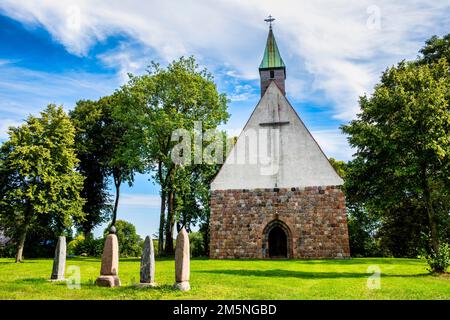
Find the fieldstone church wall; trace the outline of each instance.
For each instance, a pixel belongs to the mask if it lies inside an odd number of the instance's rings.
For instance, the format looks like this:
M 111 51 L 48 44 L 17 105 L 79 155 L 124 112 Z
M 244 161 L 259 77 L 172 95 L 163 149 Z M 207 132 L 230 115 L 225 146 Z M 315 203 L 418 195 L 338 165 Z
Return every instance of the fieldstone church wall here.
M 268 233 L 271 227 L 276 225 L 281 227 L 287 235 L 287 258 L 324 258 L 337 259 L 350 257 L 349 243 L 347 226 L 344 194 L 337 185 L 321 187 L 289 188 L 290 189 L 214 190 L 211 194 L 210 238 L 210 257 L 216 259 L 239 258 L 268 258 Z

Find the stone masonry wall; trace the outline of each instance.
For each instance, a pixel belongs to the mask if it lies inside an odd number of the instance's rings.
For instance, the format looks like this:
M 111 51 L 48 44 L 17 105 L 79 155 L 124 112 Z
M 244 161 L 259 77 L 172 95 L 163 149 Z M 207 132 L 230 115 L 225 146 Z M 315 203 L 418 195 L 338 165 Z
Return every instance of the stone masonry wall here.
M 210 235 L 210 257 L 215 259 L 236 258 L 266 258 L 267 238 L 265 234 L 266 226 L 275 222 L 288 228 L 288 258 L 303 258 L 307 259 L 320 258 L 348 258 L 350 254 L 344 195 L 338 186 L 327 186 L 323 187 L 313 187 L 282 189 L 220 190 L 212 191 L 211 198 Z

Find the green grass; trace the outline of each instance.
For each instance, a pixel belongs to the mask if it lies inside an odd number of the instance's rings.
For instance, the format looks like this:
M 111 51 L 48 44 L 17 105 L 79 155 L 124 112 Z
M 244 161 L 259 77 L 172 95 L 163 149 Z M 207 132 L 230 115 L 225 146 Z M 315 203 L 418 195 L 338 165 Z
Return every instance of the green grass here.
M 425 261 L 416 259 L 362 258 L 347 260 L 210 260 L 195 259 L 191 260 L 191 292 L 179 292 L 172 289 L 174 278 L 174 261 L 170 259 L 156 260 L 156 280 L 160 287 L 155 288 L 138 288 L 133 285 L 139 281 L 139 259 L 121 259 L 119 270 L 122 288 L 101 288 L 93 285 L 100 269 L 100 258 L 72 258 L 67 260 L 67 266 L 79 266 L 81 273 L 81 289 L 69 289 L 65 282 L 48 282 L 52 267 L 52 259 L 30 259 L 21 264 L 15 264 L 12 259 L 0 259 L 0 299 L 450 299 L 450 280 L 448 275 L 432 275 L 428 273 Z M 372 265 L 378 266 L 381 270 L 381 288 L 369 290 L 367 286 L 368 275 L 367 268 Z

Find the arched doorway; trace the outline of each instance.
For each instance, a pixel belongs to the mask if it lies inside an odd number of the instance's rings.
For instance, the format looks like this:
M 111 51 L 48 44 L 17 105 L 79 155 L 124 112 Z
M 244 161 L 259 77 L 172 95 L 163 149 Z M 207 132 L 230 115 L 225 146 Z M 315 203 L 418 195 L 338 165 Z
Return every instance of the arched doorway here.
M 263 258 L 292 258 L 292 238 L 291 233 L 289 227 L 282 221 L 277 219 L 268 223 L 264 229 L 263 233 L 262 254 Z
M 278 226 L 276 226 L 270 230 L 268 238 L 269 253 L 269 257 L 272 258 L 287 258 L 287 236 L 283 229 Z

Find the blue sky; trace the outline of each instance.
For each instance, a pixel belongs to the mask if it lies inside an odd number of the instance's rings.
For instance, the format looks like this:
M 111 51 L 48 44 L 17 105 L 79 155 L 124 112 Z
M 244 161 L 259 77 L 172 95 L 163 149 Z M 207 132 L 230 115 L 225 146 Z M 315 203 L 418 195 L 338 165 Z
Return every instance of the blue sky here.
M 327 155 L 344 160 L 351 159 L 352 151 L 338 128 L 342 124 L 354 118 L 358 111 L 358 97 L 365 93 L 370 94 L 382 71 L 401 60 L 415 58 L 426 39 L 435 34 L 441 36 L 450 31 L 450 5 L 448 1 L 344 1 L 272 1 L 266 0 L 230 1 L 116 1 L 90 0 L 69 1 L 44 0 L 40 1 L 2 0 L 0 4 L 0 141 L 5 140 L 7 127 L 17 125 L 30 114 L 36 114 L 49 103 L 61 104 L 69 111 L 78 99 L 95 99 L 111 93 L 126 81 L 128 72 L 141 75 L 152 59 L 164 65 L 182 55 L 195 55 L 201 65 L 206 67 L 214 74 L 219 90 L 226 93 L 231 100 L 229 107 L 230 121 L 223 127 L 233 133 L 238 134 L 259 99 L 258 66 L 262 57 L 268 29 L 263 20 L 269 13 L 275 16 L 274 31 L 281 54 L 287 66 L 287 94 L 288 98 Z M 140 236 L 156 233 L 159 216 L 159 189 L 148 176 L 139 175 L 133 187 L 124 186 L 118 216 L 135 224 Z M 103 226 L 95 231 L 100 234 Z

